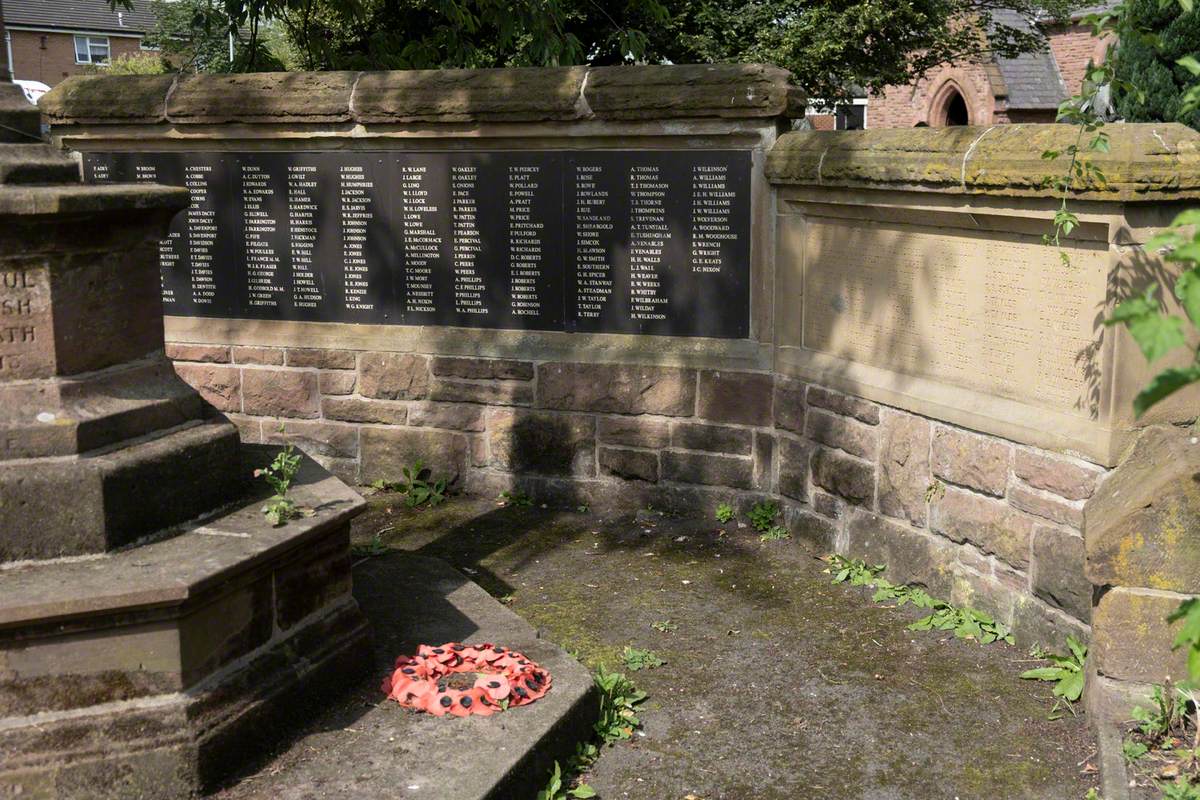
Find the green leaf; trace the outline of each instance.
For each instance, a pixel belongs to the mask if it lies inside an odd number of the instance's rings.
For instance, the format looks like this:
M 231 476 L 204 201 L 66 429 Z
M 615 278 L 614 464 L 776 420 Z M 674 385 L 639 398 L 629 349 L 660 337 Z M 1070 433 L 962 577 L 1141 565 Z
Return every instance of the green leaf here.
M 1166 259 L 1172 261 L 1179 261 L 1200 263 L 1200 242 L 1190 242 L 1177 247 L 1173 250 L 1165 255 Z
M 593 798 L 597 796 L 597 794 L 593 788 L 586 784 L 581 784 L 570 791 L 569 795 L 573 798 Z
M 1173 368 L 1162 371 L 1152 379 L 1151 383 L 1136 396 L 1134 400 L 1135 416 L 1140 417 L 1151 407 L 1176 391 L 1200 380 L 1200 366 L 1194 365 L 1186 368 Z
M 1126 322 L 1127 328 L 1149 363 L 1153 362 L 1172 350 L 1186 343 L 1183 320 L 1178 317 L 1163 315 L 1156 310 L 1131 319 Z
M 1158 288 L 1157 284 L 1152 284 L 1146 288 L 1142 295 L 1134 296 L 1122 302 L 1115 307 L 1111 316 L 1105 322 L 1110 325 L 1133 320 L 1149 314 L 1157 313 L 1158 305 L 1155 295 Z
M 1022 672 L 1019 677 L 1023 679 L 1032 679 L 1046 681 L 1057 681 L 1064 677 L 1068 672 L 1059 667 L 1041 667 Z
M 1165 249 L 1171 250 L 1184 244 L 1187 240 L 1178 233 L 1172 230 L 1169 230 L 1158 234 L 1148 239 L 1144 246 L 1145 250 L 1155 252 Z
M 1200 208 L 1186 210 L 1178 214 L 1171 223 L 1170 227 L 1175 228 L 1190 225 L 1200 224 Z
M 1181 274 L 1176 283 L 1174 289 L 1175 296 L 1179 299 L 1188 317 L 1194 325 L 1200 326 L 1200 267 L 1195 267 Z
M 1076 660 L 1081 666 L 1086 659 L 1087 651 L 1087 646 L 1076 639 L 1076 638 L 1068 634 L 1067 643 L 1070 650 L 1075 657 Z
M 1081 671 L 1071 673 L 1059 682 L 1055 688 L 1053 693 L 1071 702 L 1075 702 L 1081 697 L 1084 686 L 1085 675 Z
M 1183 624 L 1178 632 L 1173 647 L 1177 648 L 1185 646 L 1195 646 L 1200 645 L 1200 598 L 1189 598 L 1181 603 L 1167 618 L 1169 624 L 1183 619 Z
M 1181 58 L 1176 61 L 1177 64 L 1183 67 L 1194 76 L 1200 77 L 1200 60 L 1193 56 L 1188 55 Z M 1193 0 L 1186 0 L 1188 6 L 1191 6 Z M 1185 0 L 1180 0 L 1180 4 L 1183 5 Z M 1188 8 L 1189 13 L 1192 10 Z

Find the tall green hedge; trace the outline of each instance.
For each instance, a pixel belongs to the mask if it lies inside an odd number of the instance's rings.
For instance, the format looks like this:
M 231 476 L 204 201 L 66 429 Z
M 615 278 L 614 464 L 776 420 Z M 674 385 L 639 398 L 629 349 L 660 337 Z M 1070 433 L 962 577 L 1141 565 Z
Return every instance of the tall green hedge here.
M 1127 121 L 1136 122 L 1170 121 L 1183 123 L 1200 130 L 1200 112 L 1185 114 L 1180 111 L 1182 92 L 1193 77 L 1175 62 L 1179 57 L 1195 54 L 1200 48 L 1200 9 L 1184 14 L 1175 2 L 1160 8 L 1159 0 L 1129 0 L 1128 7 L 1132 22 L 1158 34 L 1160 38 L 1159 48 L 1137 39 L 1121 41 L 1113 54 L 1115 77 L 1139 88 L 1145 95 L 1140 100 L 1134 92 L 1117 90 L 1114 97 L 1117 113 Z

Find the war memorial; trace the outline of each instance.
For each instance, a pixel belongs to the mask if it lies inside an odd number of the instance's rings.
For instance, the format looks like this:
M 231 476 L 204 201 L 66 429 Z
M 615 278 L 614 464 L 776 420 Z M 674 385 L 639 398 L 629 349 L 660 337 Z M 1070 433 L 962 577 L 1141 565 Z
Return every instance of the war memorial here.
M 32 109 L 0 90 L 0 272 L 1 278 L 0 425 L 0 794 L 27 797 L 185 797 L 210 788 L 247 755 L 246 738 L 284 725 L 299 696 L 317 703 L 369 669 L 370 630 L 352 593 L 349 524 L 365 503 L 353 487 L 389 480 L 418 460 L 467 497 L 523 492 L 546 504 L 696 510 L 777 502 L 787 531 L 807 546 L 886 566 L 888 577 L 1001 619 L 1021 647 L 1088 641 L 1086 708 L 1110 799 L 1124 786 L 1119 725 L 1150 686 L 1187 673 L 1166 615 L 1200 588 L 1200 445 L 1190 428 L 1200 394 L 1186 389 L 1136 420 L 1131 402 L 1153 373 L 1125 331 L 1102 324 L 1118 301 L 1173 268 L 1142 245 L 1200 193 L 1200 134 L 1175 124 L 1113 126 L 1104 186 L 1075 193 L 1080 225 L 1058 248 L 1041 241 L 1059 200 L 1046 185 L 1042 151 L 1068 145 L 1076 130 L 1062 124 L 832 132 L 792 130 L 806 103 L 783 69 L 741 65 L 69 78 Z M 293 493 L 310 513 L 274 527 L 260 513 L 267 487 L 251 477 L 287 440 L 304 453 Z M 548 726 L 587 726 L 587 672 L 529 634 L 557 681 L 544 706 Z

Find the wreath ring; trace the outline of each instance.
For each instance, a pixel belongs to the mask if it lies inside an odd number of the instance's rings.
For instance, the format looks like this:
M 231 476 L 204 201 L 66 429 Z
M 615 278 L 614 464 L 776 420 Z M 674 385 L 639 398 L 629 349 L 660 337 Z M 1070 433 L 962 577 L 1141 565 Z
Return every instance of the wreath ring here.
M 490 643 L 473 645 L 451 642 L 440 646 L 420 645 L 415 656 L 403 655 L 397 658 L 393 672 L 383 680 L 381 690 L 402 706 L 438 716 L 451 715 L 461 717 L 473 715 L 487 716 L 514 707 L 532 703 L 550 690 L 552 680 L 549 672 L 517 651 Z M 451 686 L 451 675 L 477 673 L 475 684 L 466 690 Z

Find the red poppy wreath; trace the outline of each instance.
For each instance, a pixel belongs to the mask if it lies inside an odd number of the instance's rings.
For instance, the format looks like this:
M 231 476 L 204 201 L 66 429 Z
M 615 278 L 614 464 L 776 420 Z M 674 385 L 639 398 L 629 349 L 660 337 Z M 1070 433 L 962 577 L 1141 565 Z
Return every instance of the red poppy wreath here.
M 401 656 L 396 660 L 394 672 L 383 680 L 382 690 L 402 706 L 439 716 L 450 715 L 464 717 L 473 714 L 487 716 L 511 707 L 529 704 L 540 698 L 551 688 L 551 675 L 519 652 L 491 643 L 468 645 L 452 642 L 441 646 L 419 645 L 416 656 Z

